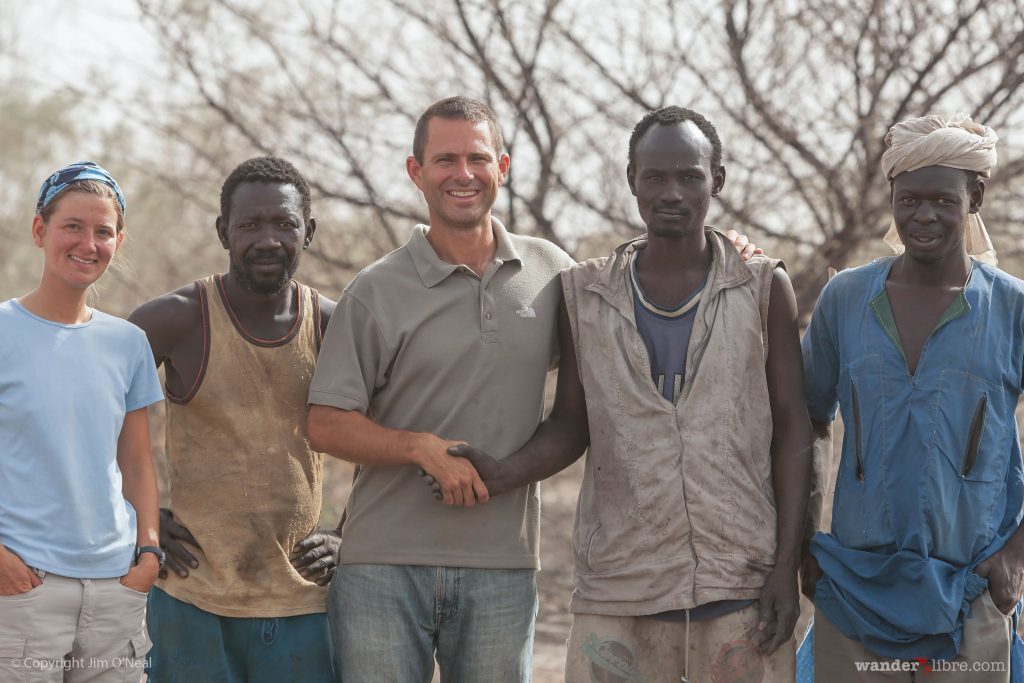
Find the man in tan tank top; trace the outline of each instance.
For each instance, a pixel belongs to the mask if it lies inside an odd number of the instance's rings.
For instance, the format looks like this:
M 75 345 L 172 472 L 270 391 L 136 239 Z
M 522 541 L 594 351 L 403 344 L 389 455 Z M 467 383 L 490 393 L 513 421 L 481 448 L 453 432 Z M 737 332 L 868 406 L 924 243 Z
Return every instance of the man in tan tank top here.
M 244 161 L 229 175 L 222 188 L 217 233 L 230 258 L 229 272 L 194 282 L 140 306 L 129 318 L 147 333 L 157 364 L 165 367 L 168 402 L 166 441 L 169 464 L 170 508 L 161 510 L 160 542 L 167 553 L 167 568 L 149 596 L 149 625 L 155 645 L 148 673 L 152 683 L 207 681 L 293 680 L 299 670 L 303 681 L 333 681 L 333 668 L 325 600 L 340 540 L 337 530 L 317 529 L 321 508 L 323 456 L 310 448 L 305 431 L 306 402 L 320 342 L 335 304 L 291 278 L 315 231 L 308 184 L 289 162 L 271 156 Z

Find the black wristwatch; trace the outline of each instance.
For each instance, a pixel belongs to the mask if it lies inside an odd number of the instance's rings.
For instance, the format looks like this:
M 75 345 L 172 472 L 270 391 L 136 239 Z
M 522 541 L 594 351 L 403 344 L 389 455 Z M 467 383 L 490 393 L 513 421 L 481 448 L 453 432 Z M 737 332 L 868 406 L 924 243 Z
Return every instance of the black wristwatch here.
M 164 568 L 166 559 L 166 554 L 163 549 L 157 546 L 142 546 L 136 548 L 135 555 L 135 564 L 138 564 L 140 556 L 144 553 L 151 553 L 157 556 L 160 570 Z

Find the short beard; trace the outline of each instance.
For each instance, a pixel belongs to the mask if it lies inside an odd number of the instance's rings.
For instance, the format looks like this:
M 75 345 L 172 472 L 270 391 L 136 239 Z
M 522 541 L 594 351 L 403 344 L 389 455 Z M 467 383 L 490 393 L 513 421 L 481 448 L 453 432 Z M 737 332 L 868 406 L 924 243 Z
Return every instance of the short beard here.
M 266 282 L 257 281 L 250 277 L 247 268 L 239 268 L 234 273 L 240 285 L 245 289 L 259 294 L 270 295 L 278 294 L 283 291 L 290 285 L 292 278 L 298 266 L 298 259 L 289 265 L 286 270 L 282 273 L 280 277 L 272 281 Z

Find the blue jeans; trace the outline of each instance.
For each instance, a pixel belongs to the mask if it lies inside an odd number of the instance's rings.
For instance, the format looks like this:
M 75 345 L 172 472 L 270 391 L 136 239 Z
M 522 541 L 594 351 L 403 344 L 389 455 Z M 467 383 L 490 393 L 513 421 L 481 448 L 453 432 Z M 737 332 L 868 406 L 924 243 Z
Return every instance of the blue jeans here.
M 538 607 L 535 574 L 533 569 L 508 570 L 392 565 L 339 565 L 328 594 L 328 612 L 340 682 L 357 683 L 364 681 L 387 681 L 391 683 L 429 683 L 432 677 L 435 651 L 443 683 L 522 683 L 530 681 L 535 619 Z
M 221 617 L 174 598 L 155 586 L 149 594 L 148 623 L 154 645 L 148 670 L 150 683 L 194 683 L 201 681 L 224 683 L 276 683 L 282 681 L 299 681 L 315 683 L 331 683 L 335 677 L 326 615 L 322 613 L 275 618 Z

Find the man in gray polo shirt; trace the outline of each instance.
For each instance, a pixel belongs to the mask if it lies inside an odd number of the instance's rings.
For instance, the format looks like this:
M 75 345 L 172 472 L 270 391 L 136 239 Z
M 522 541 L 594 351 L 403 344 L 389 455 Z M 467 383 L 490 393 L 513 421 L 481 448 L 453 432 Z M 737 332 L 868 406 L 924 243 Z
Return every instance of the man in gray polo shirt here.
M 314 448 L 360 465 L 347 509 L 339 567 L 329 593 L 328 609 L 342 681 L 429 681 L 436 651 L 443 681 L 528 681 L 537 601 L 534 572 L 538 567 L 539 498 L 536 485 L 519 488 L 478 509 L 438 505 L 417 472 L 420 466 L 440 483 L 447 503 L 486 502 L 487 491 L 469 462 L 449 455 L 446 448 L 461 442 L 484 444 L 497 458 L 512 453 L 530 438 L 542 417 L 545 376 L 558 359 L 557 313 L 561 295 L 558 274 L 574 260 L 548 241 L 508 233 L 489 213 L 510 166 L 493 112 L 480 102 L 456 96 L 433 104 L 418 121 L 408 172 L 427 202 L 431 226 L 416 226 L 408 243 L 362 271 L 347 287 L 328 326 L 310 392 L 309 435 Z

